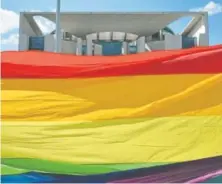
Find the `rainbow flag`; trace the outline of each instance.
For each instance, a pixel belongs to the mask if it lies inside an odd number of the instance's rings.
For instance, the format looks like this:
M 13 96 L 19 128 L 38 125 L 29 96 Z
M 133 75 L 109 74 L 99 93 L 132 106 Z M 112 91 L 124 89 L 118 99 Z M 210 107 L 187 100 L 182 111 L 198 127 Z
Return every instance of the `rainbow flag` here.
M 222 182 L 222 45 L 203 48 L 197 48 L 175 51 L 161 51 L 131 55 L 110 57 L 106 56 L 78 56 L 39 52 L 2 52 L 2 125 L 1 174 L 2 182 L 23 183 L 28 182 L 51 183 L 82 183 L 140 183 L 201 182 L 210 181 Z

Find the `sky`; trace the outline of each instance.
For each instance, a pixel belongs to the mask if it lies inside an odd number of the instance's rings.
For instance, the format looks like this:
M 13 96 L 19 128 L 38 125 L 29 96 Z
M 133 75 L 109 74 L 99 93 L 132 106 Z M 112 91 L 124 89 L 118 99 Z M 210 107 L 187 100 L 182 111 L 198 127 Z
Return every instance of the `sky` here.
M 213 45 L 218 44 L 222 44 L 222 0 L 212 0 L 214 1 L 206 0 L 61 0 L 61 11 L 75 11 L 92 11 L 90 12 L 107 11 L 112 12 L 119 11 L 130 12 L 163 11 L 207 11 L 209 15 L 210 44 Z M 55 11 L 56 5 L 56 0 L 1 0 L 0 15 L 0 21 L 1 43 L 1 50 L 18 50 L 18 38 L 19 16 L 19 12 L 24 11 Z M 53 29 L 54 24 L 41 18 L 37 18 L 36 21 L 41 29 L 46 33 Z M 177 33 L 183 30 L 183 28 L 188 22 L 191 19 L 188 17 L 176 22 L 171 25 L 171 28 Z

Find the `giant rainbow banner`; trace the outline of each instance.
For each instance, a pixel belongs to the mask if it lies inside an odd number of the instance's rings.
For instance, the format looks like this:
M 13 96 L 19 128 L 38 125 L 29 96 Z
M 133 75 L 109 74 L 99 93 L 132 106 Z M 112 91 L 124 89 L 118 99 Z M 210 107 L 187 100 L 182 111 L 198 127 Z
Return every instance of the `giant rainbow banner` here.
M 189 49 L 174 51 L 160 51 L 122 56 L 78 56 L 39 52 L 2 52 L 2 79 L 1 83 L 2 91 L 2 123 L 1 176 L 2 182 L 20 183 L 46 183 L 50 182 L 75 183 L 145 183 L 218 182 L 222 182 L 222 45 L 216 46 Z

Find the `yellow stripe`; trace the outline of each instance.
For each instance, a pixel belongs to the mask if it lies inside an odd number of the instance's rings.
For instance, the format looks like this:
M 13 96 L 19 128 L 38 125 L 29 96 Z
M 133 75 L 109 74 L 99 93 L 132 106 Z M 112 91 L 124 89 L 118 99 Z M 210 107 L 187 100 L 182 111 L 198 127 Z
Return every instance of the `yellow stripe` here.
M 91 120 L 121 118 L 127 118 L 148 116 L 152 117 L 167 116 L 190 115 L 197 115 L 201 116 L 208 115 L 222 115 L 222 74 L 210 75 L 188 74 L 190 75 L 166 75 L 118 77 L 108 78 L 80 79 L 4 79 L 2 82 L 2 116 L 4 121 L 15 120 L 32 121 L 69 120 L 84 121 Z
M 63 122 L 45 122 L 40 124 L 37 122 L 10 122 L 2 125 L 2 158 L 34 158 L 55 161 L 61 161 L 73 163 L 139 163 L 164 162 L 174 162 L 198 159 L 215 156 L 222 155 L 222 146 L 220 146 L 222 142 L 222 116 L 183 116 L 181 117 L 167 117 L 121 120 L 108 120 L 104 121 L 83 123 Z

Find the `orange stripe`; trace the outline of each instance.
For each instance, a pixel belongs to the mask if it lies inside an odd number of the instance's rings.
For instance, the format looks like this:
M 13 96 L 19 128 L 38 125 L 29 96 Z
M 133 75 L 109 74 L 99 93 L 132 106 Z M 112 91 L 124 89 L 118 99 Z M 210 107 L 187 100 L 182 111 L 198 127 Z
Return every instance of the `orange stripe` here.
M 2 86 L 2 116 L 4 120 L 39 120 L 43 121 L 60 120 L 91 120 L 104 119 L 142 117 L 164 116 L 187 115 L 222 115 L 222 74 L 212 75 L 206 75 L 194 74 L 192 75 L 171 75 L 137 76 L 105 78 L 81 79 L 4 79 Z

